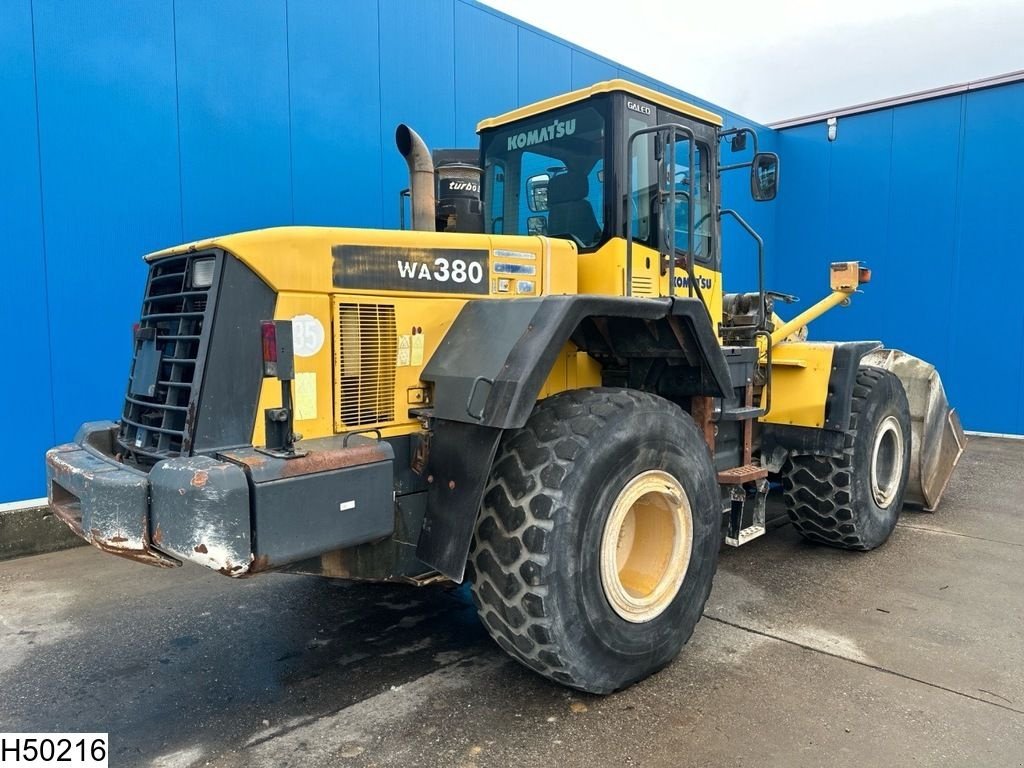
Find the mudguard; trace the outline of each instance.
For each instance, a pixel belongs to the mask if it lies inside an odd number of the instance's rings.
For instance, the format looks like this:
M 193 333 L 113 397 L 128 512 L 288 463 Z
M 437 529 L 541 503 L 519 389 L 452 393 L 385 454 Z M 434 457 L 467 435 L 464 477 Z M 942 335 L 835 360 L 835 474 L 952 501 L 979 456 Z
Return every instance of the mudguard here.
M 728 366 L 702 303 L 698 299 L 613 297 L 594 295 L 569 295 L 517 300 L 481 300 L 467 302 L 422 372 L 421 379 L 434 383 L 434 414 L 436 418 L 504 429 L 522 427 L 532 411 L 541 388 L 564 344 L 571 339 L 582 351 L 625 358 L 679 356 L 701 371 L 698 394 L 721 397 L 732 392 Z M 630 326 L 607 329 L 616 323 Z
M 679 357 L 698 370 L 697 394 L 721 397 L 732 390 L 729 368 L 702 302 L 687 298 L 641 298 L 588 295 L 567 295 L 517 300 L 481 300 L 467 302 L 420 376 L 434 385 L 433 402 L 434 427 L 427 470 L 430 482 L 427 509 L 417 547 L 417 558 L 455 581 L 461 581 L 489 470 L 503 431 L 524 426 L 558 355 L 569 340 L 596 357 Z

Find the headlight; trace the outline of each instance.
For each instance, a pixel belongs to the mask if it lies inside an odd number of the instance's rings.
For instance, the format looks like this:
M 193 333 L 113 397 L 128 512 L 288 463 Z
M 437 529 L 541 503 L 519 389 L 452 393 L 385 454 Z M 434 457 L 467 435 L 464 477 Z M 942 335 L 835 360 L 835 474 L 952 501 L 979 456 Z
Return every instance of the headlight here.
M 191 288 L 208 288 L 212 285 L 215 268 L 215 258 L 197 259 L 192 263 Z

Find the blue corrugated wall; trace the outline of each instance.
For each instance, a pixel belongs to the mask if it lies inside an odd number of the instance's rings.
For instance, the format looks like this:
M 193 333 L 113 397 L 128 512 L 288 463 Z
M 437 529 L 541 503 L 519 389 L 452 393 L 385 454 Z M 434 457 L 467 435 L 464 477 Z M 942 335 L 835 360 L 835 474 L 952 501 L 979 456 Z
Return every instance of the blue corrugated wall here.
M 8 332 L 0 398 L 12 416 L 0 487 L 0 502 L 44 495 L 42 452 L 57 441 L 69 440 L 83 420 L 118 417 L 129 363 L 131 325 L 136 320 L 145 272 L 139 255 L 161 247 L 228 231 L 293 223 L 397 227 L 397 191 L 406 185 L 406 166 L 392 146 L 395 124 L 412 123 L 432 146 L 474 146 L 477 120 L 537 99 L 621 75 L 724 112 L 728 125 L 752 123 L 468 0 L 361 0 L 335 4 L 312 0 L 4 0 L 0 23 L 0 240 L 5 246 L 8 289 L 0 308 L 0 326 Z M 755 274 L 751 244 L 726 223 L 727 289 L 753 287 Z M 727 180 L 726 192 L 772 243 L 775 206 L 750 204 L 745 179 Z M 774 146 L 774 135 L 765 129 L 766 147 Z
M 825 263 L 834 260 L 865 260 L 874 270 L 874 279 L 847 309 L 835 309 L 812 326 L 813 338 L 878 339 L 931 361 L 939 368 L 952 403 L 959 408 L 966 429 L 1024 435 L 1024 305 L 1019 296 L 1024 280 L 1023 154 L 1016 147 L 1024 133 L 1024 83 L 1011 84 L 839 118 L 835 142 L 828 142 L 825 122 L 780 131 L 776 140 L 784 167 L 776 214 L 776 237 L 770 274 L 772 286 L 801 295 L 805 306 L 828 290 Z

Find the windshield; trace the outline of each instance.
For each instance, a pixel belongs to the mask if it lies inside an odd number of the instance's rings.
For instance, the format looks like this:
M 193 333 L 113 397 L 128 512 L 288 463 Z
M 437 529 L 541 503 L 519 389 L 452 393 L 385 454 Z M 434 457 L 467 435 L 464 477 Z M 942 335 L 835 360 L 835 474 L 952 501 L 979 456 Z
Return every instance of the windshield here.
M 484 137 L 485 196 L 485 232 L 497 234 L 542 235 L 572 239 L 582 248 L 594 247 L 601 241 L 604 230 L 604 186 L 605 130 L 604 103 L 590 104 L 550 112 L 536 118 L 506 126 Z

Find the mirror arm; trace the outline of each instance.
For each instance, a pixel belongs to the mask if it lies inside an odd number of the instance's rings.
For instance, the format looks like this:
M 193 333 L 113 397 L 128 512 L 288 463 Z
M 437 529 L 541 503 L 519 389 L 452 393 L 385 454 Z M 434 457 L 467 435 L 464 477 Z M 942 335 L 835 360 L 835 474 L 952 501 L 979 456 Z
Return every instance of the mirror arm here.
M 750 167 L 752 164 L 752 160 L 747 162 L 721 165 L 721 141 L 729 137 L 740 135 L 745 135 L 750 137 L 752 141 L 752 157 L 760 153 L 757 133 L 753 129 L 746 127 L 739 127 L 723 131 L 719 133 L 719 165 L 717 171 L 717 175 L 727 171 Z

